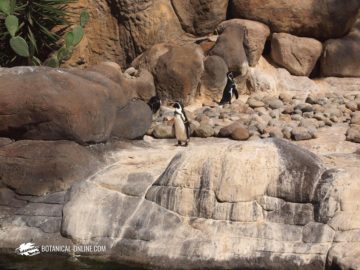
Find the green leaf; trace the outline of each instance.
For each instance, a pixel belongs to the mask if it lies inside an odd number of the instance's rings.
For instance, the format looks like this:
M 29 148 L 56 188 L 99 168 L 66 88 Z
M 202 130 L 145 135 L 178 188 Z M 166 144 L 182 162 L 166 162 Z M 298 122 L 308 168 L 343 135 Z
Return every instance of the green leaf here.
M 82 39 L 84 35 L 84 32 L 82 27 L 78 25 L 77 25 L 73 28 L 72 32 L 74 36 L 73 45 L 74 46 L 75 46 L 80 43 L 80 42 Z
M 14 52 L 23 57 L 28 57 L 30 56 L 29 49 L 28 45 L 24 39 L 18 36 L 16 37 L 12 37 L 10 40 L 10 45 Z
M 33 55 L 32 60 L 33 65 L 37 66 L 41 66 L 41 60 L 34 56 Z
M 46 66 L 54 68 L 58 68 L 59 66 L 59 61 L 56 56 L 52 56 L 54 57 L 49 58 L 45 63 Z
M 5 24 L 8 31 L 12 37 L 15 37 L 17 30 L 18 32 L 19 26 L 19 21 L 17 17 L 12 15 L 8 15 L 5 21 Z
M 65 44 L 67 48 L 68 46 L 68 48 L 72 46 L 73 46 L 74 40 L 74 36 L 73 32 L 68 32 L 65 37 Z
M 81 27 L 85 27 L 85 26 L 89 20 L 90 15 L 89 15 L 88 11 L 85 10 L 81 12 L 80 17 L 80 25 Z
M 60 63 L 63 60 L 67 60 L 71 58 L 73 51 L 73 47 L 70 47 L 68 48 L 63 47 L 58 51 L 57 56 L 59 60 Z
M 10 15 L 11 13 L 11 9 L 10 0 L 0 0 L 0 10 L 7 15 Z
M 14 14 L 16 7 L 16 0 L 10 0 L 10 14 Z

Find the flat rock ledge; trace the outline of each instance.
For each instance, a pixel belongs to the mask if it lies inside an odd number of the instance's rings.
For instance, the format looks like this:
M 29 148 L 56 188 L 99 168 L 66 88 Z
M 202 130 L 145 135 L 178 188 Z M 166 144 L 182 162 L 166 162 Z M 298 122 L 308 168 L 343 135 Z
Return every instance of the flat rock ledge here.
M 28 196 L 18 194 L 4 185 L 0 187 L 0 252 L 12 252 L 18 245 L 31 239 L 38 245 L 60 245 L 87 244 L 106 245 L 106 253 L 94 254 L 115 262 L 139 264 L 161 269 L 292 269 L 345 269 L 356 264 L 356 256 L 345 256 L 350 243 L 352 255 L 358 248 L 360 225 L 356 196 L 359 169 L 355 166 L 358 154 L 348 154 L 347 160 L 354 160 L 353 166 L 348 162 L 346 172 L 331 166 L 319 155 L 314 154 L 303 148 L 281 139 L 241 142 L 224 139 L 194 139 L 188 148 L 176 147 L 173 140 L 157 140 L 147 137 L 144 142 L 132 142 L 108 153 L 107 165 L 86 179 L 76 182 L 66 191 L 52 193 L 42 196 Z

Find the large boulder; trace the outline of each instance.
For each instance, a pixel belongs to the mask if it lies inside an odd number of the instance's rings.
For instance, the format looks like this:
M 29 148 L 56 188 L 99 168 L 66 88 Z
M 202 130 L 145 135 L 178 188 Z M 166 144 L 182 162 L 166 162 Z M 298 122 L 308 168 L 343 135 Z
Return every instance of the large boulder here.
M 227 27 L 234 25 L 238 25 L 244 27 L 246 30 L 245 40 L 244 44 L 250 66 L 252 67 L 256 66 L 262 54 L 264 49 L 265 43 L 270 34 L 270 30 L 268 26 L 262 23 L 254 21 L 241 19 L 233 19 L 222 22 L 217 28 L 218 33 L 222 33 Z
M 225 20 L 226 18 L 228 4 L 228 0 L 212 0 L 208 1 L 196 0 L 184 0 L 180 1 L 176 0 L 172 0 L 171 2 L 183 28 L 187 32 L 196 35 L 203 35 L 208 34 L 213 32 L 215 28 L 220 22 Z
M 154 77 L 157 93 L 161 99 L 177 100 L 182 102 L 185 104 L 189 104 L 194 98 L 198 90 L 200 79 L 204 69 L 204 65 L 203 62 L 204 56 L 200 46 L 193 44 L 181 46 L 163 43 L 155 45 L 133 61 L 132 66 L 141 69 L 146 69 L 152 73 Z
M 299 76 L 308 76 L 313 70 L 322 52 L 322 46 L 321 42 L 311 38 L 307 38 L 297 37 L 289 34 L 283 33 L 276 33 L 272 35 L 271 50 L 271 56 L 275 63 L 287 69 L 291 74 Z
M 137 139 L 142 138 L 150 127 L 152 122 L 152 112 L 149 106 L 144 102 L 140 100 L 135 100 L 128 103 L 124 108 L 118 109 L 115 123 L 111 135 L 113 137 L 125 139 Z
M 108 139 L 114 124 L 117 106 L 123 106 L 127 104 L 128 100 L 126 96 L 115 82 L 110 80 L 98 73 L 88 71 L 27 67 L 20 67 L 9 69 L 0 69 L 0 135 L 17 139 L 39 139 L 52 140 L 67 139 L 76 141 L 80 143 L 102 142 Z
M 142 70 L 138 76 L 128 76 L 122 73 L 120 68 L 116 63 L 105 62 L 85 70 L 73 69 L 26 68 L 0 69 L 0 93 L 3 97 L 0 102 L 0 135 L 15 139 L 72 140 L 82 144 L 104 142 L 108 140 L 112 131 L 117 137 L 131 139 L 143 136 L 149 125 L 149 113 L 146 105 L 136 105 L 135 109 L 127 103 L 134 98 L 142 98 L 146 100 L 155 94 L 155 88 L 152 75 L 146 70 Z M 121 111 L 130 112 L 126 117 L 122 116 Z M 133 114 L 129 111 L 138 111 Z M 124 130 L 118 127 L 126 127 Z
M 282 32 L 289 33 L 300 36 L 312 37 L 317 38 L 322 40 L 331 38 L 340 37 L 347 33 L 355 20 L 360 4 L 359 0 L 350 0 L 346 1 L 340 0 L 327 0 L 323 1 L 313 0 L 305 0 L 303 1 L 291 0 L 233 0 L 230 9 L 232 12 L 232 16 L 236 18 L 242 18 L 254 20 L 262 22 L 270 26 L 272 32 Z
M 223 90 L 227 82 L 227 76 L 228 68 L 226 64 L 222 58 L 218 56 L 214 55 L 215 56 L 209 56 L 205 58 L 204 65 L 204 71 L 201 78 L 201 94 L 203 95 L 209 96 L 213 98 L 219 98 L 219 95 L 222 95 Z
M 249 65 L 246 53 L 244 47 L 245 34 L 246 32 L 245 28 L 239 25 L 232 25 L 227 27 L 218 38 L 213 48 L 209 53 L 209 55 L 216 55 L 224 59 L 224 60 L 227 65 L 229 70 L 241 75 L 246 75 Z
M 359 47 L 360 39 L 360 16 L 356 24 L 348 35 L 342 38 L 338 39 L 334 39 L 328 40 L 325 44 L 325 48 L 324 53 L 321 60 L 321 72 L 323 76 L 350 77 L 360 77 L 360 45 Z
M 29 141 L 25 140 L 11 143 L 4 146 L 0 147 L 0 183 L 15 191 L 16 193 L 25 195 L 42 196 L 51 193 L 63 191 L 67 190 L 73 183 L 85 179 L 98 168 L 100 164 L 96 156 L 88 149 L 73 142 L 65 141 Z

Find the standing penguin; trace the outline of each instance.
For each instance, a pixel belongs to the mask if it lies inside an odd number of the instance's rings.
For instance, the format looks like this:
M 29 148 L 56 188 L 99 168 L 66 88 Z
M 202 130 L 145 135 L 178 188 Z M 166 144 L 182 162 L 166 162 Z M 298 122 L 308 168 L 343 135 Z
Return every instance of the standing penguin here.
M 189 142 L 190 138 L 190 126 L 189 122 L 182 105 L 178 102 L 173 103 L 173 108 L 175 108 L 174 117 L 174 121 L 175 135 L 179 146 L 182 146 L 182 143 L 185 143 L 184 146 L 187 146 Z
M 231 104 L 232 99 L 235 94 L 236 99 L 240 98 L 237 90 L 236 85 L 233 79 L 233 75 L 232 72 L 228 72 L 227 75 L 227 83 L 223 92 L 223 96 L 220 102 L 220 105 L 223 105 L 227 103 Z

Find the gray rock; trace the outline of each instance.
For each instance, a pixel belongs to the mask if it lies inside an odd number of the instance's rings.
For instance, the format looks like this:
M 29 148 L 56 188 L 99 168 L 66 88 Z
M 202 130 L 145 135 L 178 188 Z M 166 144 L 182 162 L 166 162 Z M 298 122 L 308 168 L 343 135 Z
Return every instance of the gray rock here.
M 199 127 L 196 128 L 194 132 L 195 136 L 203 138 L 212 137 L 214 134 L 214 130 L 212 126 L 210 125 L 205 123 L 201 123 Z
M 306 128 L 304 127 L 298 127 L 293 129 L 292 129 L 291 133 L 292 135 L 292 139 L 294 139 L 296 141 L 305 140 L 309 140 L 313 138 L 315 138 L 314 137 L 313 133 Z
M 346 137 L 347 140 L 350 141 L 358 143 L 360 143 L 360 126 L 358 125 L 354 125 L 350 127 L 347 132 Z
M 155 126 L 153 132 L 153 136 L 156 138 L 161 139 L 170 138 L 174 138 L 175 136 L 173 128 L 173 126 L 168 125 L 164 124 L 160 124 L 160 125 Z
M 261 101 L 254 98 L 249 98 L 247 102 L 248 105 L 252 108 L 264 107 L 265 105 L 265 103 Z
M 334 238 L 335 234 L 335 231 L 329 226 L 325 224 L 312 222 L 304 226 L 303 233 L 303 242 L 308 243 L 321 243 L 332 242 Z

